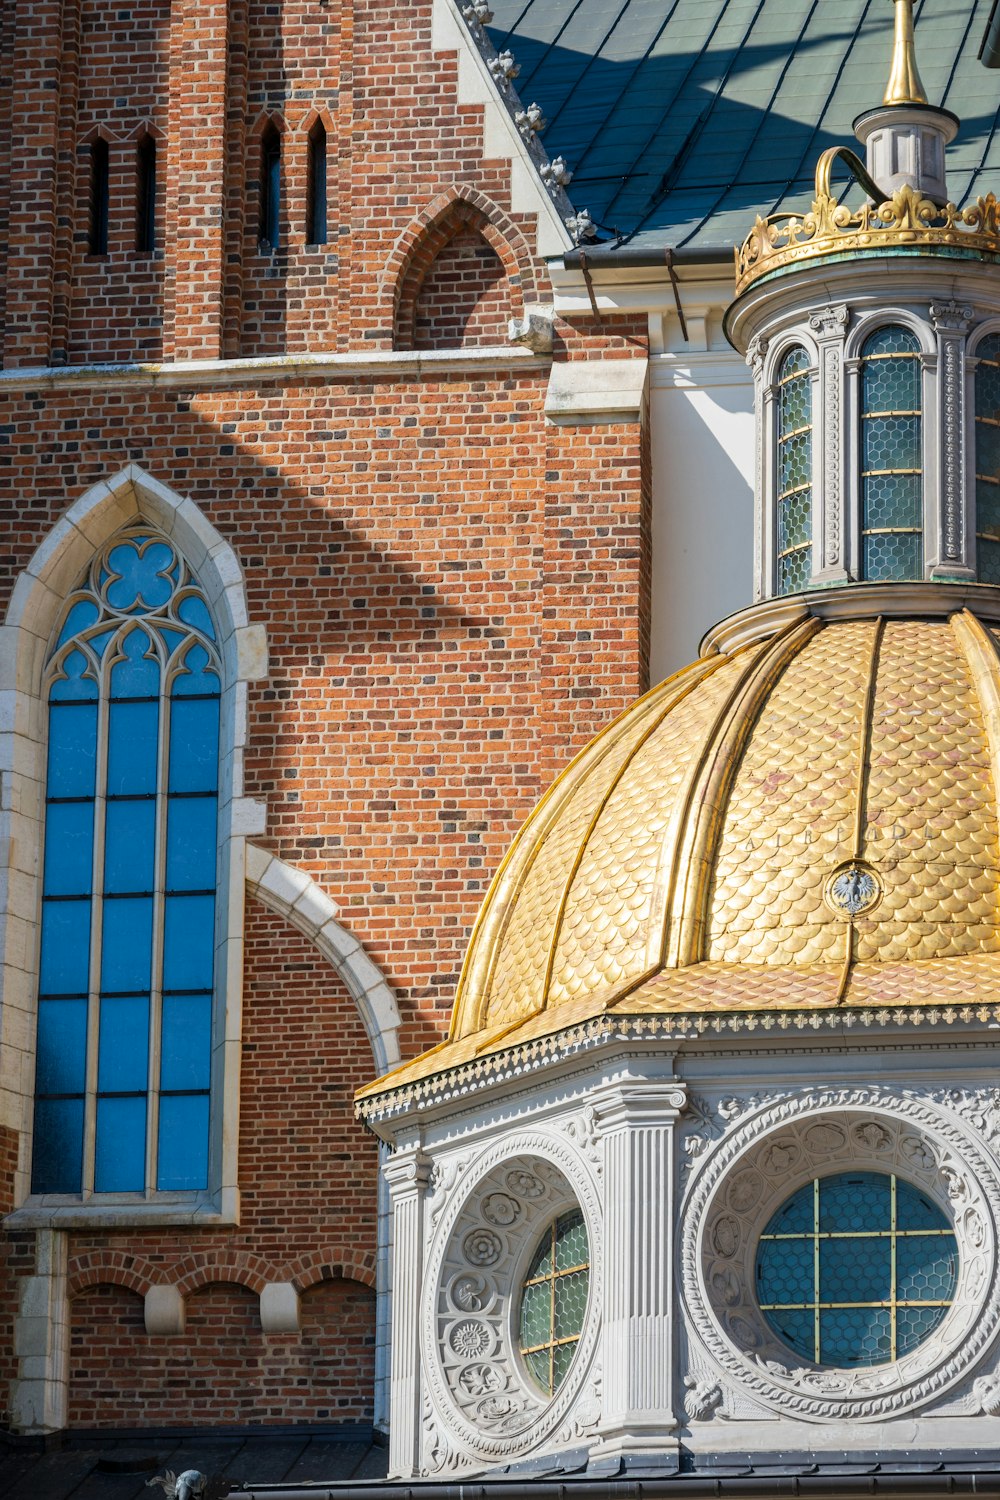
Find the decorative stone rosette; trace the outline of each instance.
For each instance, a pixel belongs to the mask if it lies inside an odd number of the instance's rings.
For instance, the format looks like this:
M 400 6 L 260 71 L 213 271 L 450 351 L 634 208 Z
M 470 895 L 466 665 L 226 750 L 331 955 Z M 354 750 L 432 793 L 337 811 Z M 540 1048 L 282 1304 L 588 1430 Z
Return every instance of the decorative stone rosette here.
M 679 1253 L 693 1355 L 700 1366 L 706 1352 L 734 1389 L 778 1413 L 812 1421 L 876 1420 L 922 1408 L 956 1386 L 989 1353 L 1000 1331 L 1000 1288 L 997 1271 L 997 1225 L 1000 1220 L 1000 1182 L 993 1157 L 956 1116 L 914 1093 L 860 1088 L 810 1090 L 748 1113 L 699 1164 L 680 1224 Z M 777 1338 L 758 1308 L 754 1291 L 756 1254 L 760 1235 L 779 1206 L 809 1180 L 848 1170 L 892 1173 L 914 1185 L 940 1206 L 954 1228 L 960 1268 L 953 1303 L 932 1336 L 893 1363 L 839 1370 L 807 1362 Z
M 557 1431 L 578 1398 L 593 1360 L 598 1330 L 601 1224 L 599 1203 L 590 1175 L 566 1143 L 543 1136 L 521 1136 L 491 1148 L 457 1176 L 452 1200 L 440 1213 L 429 1256 L 423 1329 L 423 1356 L 432 1406 L 425 1419 L 424 1473 L 515 1457 L 533 1449 Z M 547 1226 L 563 1212 L 580 1207 L 588 1234 L 591 1274 L 587 1314 L 573 1365 L 553 1397 L 547 1398 L 529 1376 L 517 1348 L 521 1289 L 530 1261 Z M 454 1174 L 444 1172 L 441 1184 L 449 1184 Z

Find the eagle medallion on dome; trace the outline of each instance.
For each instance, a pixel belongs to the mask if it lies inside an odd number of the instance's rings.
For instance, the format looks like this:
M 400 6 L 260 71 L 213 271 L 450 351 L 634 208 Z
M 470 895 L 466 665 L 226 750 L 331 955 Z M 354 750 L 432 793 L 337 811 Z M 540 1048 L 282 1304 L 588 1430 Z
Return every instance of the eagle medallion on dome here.
M 824 895 L 827 903 L 834 912 L 850 918 L 866 914 L 877 906 L 883 894 L 882 884 L 876 872 L 868 865 L 858 860 L 851 860 L 834 870 L 827 882 Z

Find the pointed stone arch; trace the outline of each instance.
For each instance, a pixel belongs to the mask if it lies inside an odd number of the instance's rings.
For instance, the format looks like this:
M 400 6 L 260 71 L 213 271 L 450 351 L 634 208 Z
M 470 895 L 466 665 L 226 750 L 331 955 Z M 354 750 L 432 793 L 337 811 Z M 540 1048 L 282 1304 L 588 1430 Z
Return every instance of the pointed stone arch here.
M 309 939 L 340 976 L 355 1001 L 371 1045 L 378 1074 L 384 1073 L 399 1063 L 401 1056 L 398 1037 L 401 1020 L 396 998 L 384 975 L 368 956 L 359 940 L 338 920 L 338 907 L 310 875 L 251 842 L 247 847 L 246 876 L 248 892 L 269 909 L 281 915 Z
M 238 1130 L 242 994 L 242 938 L 246 836 L 263 830 L 265 810 L 242 795 L 248 683 L 267 675 L 267 645 L 263 626 L 250 624 L 241 567 L 235 551 L 197 506 L 134 464 L 90 488 L 70 505 L 43 540 L 15 584 L 0 634 L 0 839 L 9 851 L 7 880 L 0 890 L 0 978 L 3 988 L 0 1041 L 6 1059 L 0 1095 L 0 1125 L 18 1133 L 20 1147 L 14 1206 L 22 1205 L 28 1193 L 35 1049 L 37 928 L 46 746 L 45 664 L 65 598 L 84 573 L 94 553 L 124 527 L 142 522 L 172 538 L 196 574 L 213 611 L 224 668 L 220 774 L 220 838 L 224 847 L 218 900 L 227 940 L 220 945 L 218 992 L 222 1021 L 220 1084 L 213 1098 L 212 1189 L 204 1206 L 226 1219 L 235 1218 L 237 1205 L 236 1145 Z M 120 1211 L 124 1220 L 135 1223 L 143 1211 L 131 1206 Z M 61 1208 L 46 1209 L 48 1219 L 58 1219 Z
M 418 214 L 397 241 L 383 275 L 383 292 L 392 305 L 386 307 L 386 318 L 391 317 L 395 349 L 414 348 L 417 302 L 426 278 L 442 250 L 460 234 L 470 232 L 478 236 L 496 256 L 502 266 L 508 288 L 510 317 L 522 317 L 525 304 L 537 300 L 534 260 L 524 235 L 510 217 L 480 191 L 459 183 L 436 197 Z

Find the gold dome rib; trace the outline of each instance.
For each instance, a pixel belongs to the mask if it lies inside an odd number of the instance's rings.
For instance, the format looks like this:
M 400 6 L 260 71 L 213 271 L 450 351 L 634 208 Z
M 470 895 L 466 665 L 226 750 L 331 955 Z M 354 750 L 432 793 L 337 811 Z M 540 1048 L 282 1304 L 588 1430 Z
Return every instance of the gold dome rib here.
M 520 829 L 494 877 L 475 922 L 460 976 L 448 1039 L 453 1040 L 485 1028 L 494 975 L 508 927 L 533 866 L 546 839 L 587 777 L 608 757 L 633 726 L 636 713 L 659 697 L 667 697 L 672 707 L 678 687 L 683 687 L 683 696 L 716 670 L 720 662 L 700 659 L 676 672 L 619 715 L 598 738 L 586 745 L 545 792 Z
M 817 616 L 791 622 L 775 635 L 730 696 L 700 754 L 685 797 L 679 801 L 676 825 L 671 825 L 661 847 L 670 852 L 669 871 L 665 885 L 664 919 L 656 936 L 656 967 L 680 968 L 701 960 L 716 846 L 720 833 L 727 799 L 760 710 L 787 665 L 824 625 Z
M 982 706 L 984 726 L 989 744 L 995 795 L 1000 788 L 1000 656 L 996 640 L 978 617 L 967 609 L 950 617 L 950 623 L 963 650 Z
M 886 624 L 882 617 L 877 618 L 872 639 L 859 739 L 855 795 L 855 806 L 852 831 L 851 858 L 858 861 L 863 857 L 867 788 L 871 757 L 873 714 L 881 645 Z M 838 986 L 836 1004 L 843 1004 L 849 987 L 852 969 L 855 959 L 855 918 L 848 912 L 845 921 L 845 953 Z

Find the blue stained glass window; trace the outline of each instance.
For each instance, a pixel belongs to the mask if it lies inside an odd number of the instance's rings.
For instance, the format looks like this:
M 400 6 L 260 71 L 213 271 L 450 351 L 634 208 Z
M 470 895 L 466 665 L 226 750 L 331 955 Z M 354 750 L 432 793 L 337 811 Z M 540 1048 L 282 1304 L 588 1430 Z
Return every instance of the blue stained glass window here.
M 808 1361 L 843 1367 L 875 1365 L 898 1359 L 915 1348 L 943 1321 L 954 1296 L 958 1272 L 956 1237 L 943 1211 L 916 1187 L 894 1176 L 859 1171 L 813 1180 L 801 1188 L 772 1216 L 759 1242 L 756 1261 L 756 1287 L 761 1311 L 780 1339 Z
M 33 1141 L 33 1191 L 57 1194 L 79 1192 L 82 1172 L 84 1112 L 85 1102 L 83 1098 L 38 1097 L 35 1102 Z
M 150 998 L 145 995 L 105 997 L 100 1000 L 100 1021 L 98 1075 L 97 1085 L 99 1093 L 144 1093 L 148 1086 L 148 1063 Z
M 975 375 L 975 433 L 977 575 L 981 583 L 1000 584 L 1000 334 L 990 334 L 978 345 Z
M 157 787 L 160 706 L 156 700 L 140 702 L 111 702 L 109 709 L 107 794 L 113 796 L 140 795 L 154 795 Z
M 903 581 L 923 577 L 922 406 L 920 348 L 915 335 L 905 329 L 891 326 L 879 329 L 867 339 L 862 349 L 861 404 L 862 569 L 865 580 Z
M 168 810 L 166 888 L 170 892 L 213 890 L 215 884 L 217 849 L 217 802 L 215 797 L 170 797 Z
M 74 999 L 43 999 L 39 1001 L 38 1032 L 36 1062 L 36 1086 L 42 1094 L 83 1096 L 86 1082 L 85 1071 L 88 1008 L 86 998 Z
M 66 704 L 53 702 L 49 714 L 48 794 L 50 798 L 94 798 L 96 758 L 97 706 L 83 703 Z
M 43 900 L 39 990 L 40 996 L 87 994 L 89 987 L 91 918 L 92 902 L 88 899 L 68 901 Z
M 136 527 L 116 537 L 94 561 L 86 580 L 68 601 L 49 666 L 49 740 L 37 1048 L 33 1192 L 76 1195 L 205 1190 L 207 1183 L 215 938 L 220 670 L 209 607 L 182 557 L 168 540 Z
M 160 1088 L 166 1091 L 203 1091 L 208 1089 L 211 1058 L 211 997 L 204 995 L 166 995 L 163 1002 Z
M 197 1190 L 206 1188 L 208 1177 L 208 1136 L 209 1102 L 207 1093 L 197 1094 L 161 1094 L 157 1186 L 159 1190 Z
M 93 870 L 94 807 L 92 799 L 74 802 L 51 802 L 47 810 L 45 822 L 44 890 L 45 896 L 65 896 L 89 894 L 92 888 Z
M 167 896 L 165 900 L 165 931 L 163 973 L 163 991 L 211 989 L 213 980 L 215 929 L 214 896 Z
M 147 1111 L 145 1095 L 122 1097 L 98 1097 L 97 1108 L 96 1151 L 94 1188 L 96 1192 L 142 1192 L 145 1186 L 146 1172 L 145 1168 Z
M 812 570 L 812 436 L 812 371 L 807 351 L 799 346 L 786 353 L 779 367 L 777 403 L 777 592 L 782 596 L 808 588 Z
M 152 893 L 155 881 L 156 799 L 122 800 L 109 798 L 106 805 L 105 822 L 105 847 L 104 890 L 106 894 Z
M 101 965 L 101 993 L 149 992 L 152 976 L 153 897 L 108 899 L 104 902 Z

